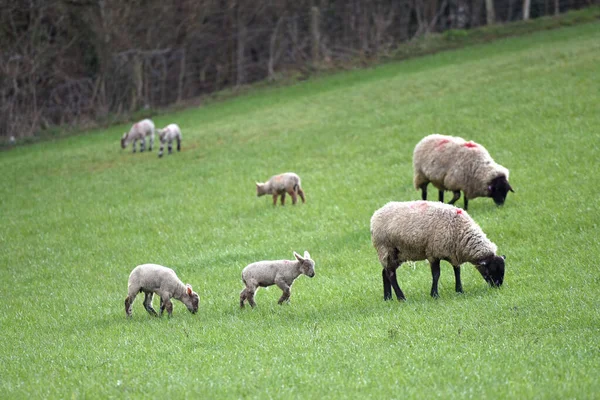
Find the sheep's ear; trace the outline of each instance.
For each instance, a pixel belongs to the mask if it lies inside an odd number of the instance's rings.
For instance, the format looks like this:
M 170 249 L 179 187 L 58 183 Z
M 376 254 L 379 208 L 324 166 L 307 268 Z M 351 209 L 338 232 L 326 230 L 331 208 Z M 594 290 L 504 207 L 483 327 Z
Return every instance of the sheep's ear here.
M 505 255 L 501 255 L 501 256 L 505 261 L 506 257 Z
M 311 257 L 309 253 L 307 252 L 309 251 L 305 251 L 304 254 L 304 258 L 307 259 L 311 259 Z
M 301 262 L 304 261 L 304 258 L 294 251 L 293 253 L 295 258 L 299 261 Z
M 510 185 L 509 183 L 508 186 L 508 190 L 514 193 L 515 192 L 511 186 Z
M 193 292 L 192 287 L 190 284 L 187 284 L 186 287 L 186 291 L 188 295 L 192 295 Z

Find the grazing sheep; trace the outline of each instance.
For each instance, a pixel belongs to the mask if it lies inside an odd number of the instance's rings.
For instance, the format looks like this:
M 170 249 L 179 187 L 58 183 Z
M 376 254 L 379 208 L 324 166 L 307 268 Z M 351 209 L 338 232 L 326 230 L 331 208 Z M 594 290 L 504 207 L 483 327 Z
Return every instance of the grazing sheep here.
M 299 195 L 303 203 L 305 203 L 305 195 L 301 187 L 301 182 L 300 178 L 297 174 L 290 172 L 272 176 L 266 183 L 262 183 L 256 182 L 257 196 L 259 197 L 270 193 L 273 197 L 273 205 L 276 206 L 278 196 L 281 196 L 281 205 L 283 206 L 285 203 L 286 192 L 292 197 L 292 203 L 295 205 L 297 201 L 297 195 Z
M 371 219 L 371 228 L 372 242 L 377 251 L 379 259 L 383 267 L 382 275 L 385 301 L 392 298 L 391 288 L 393 288 L 399 301 L 406 299 L 397 282 L 396 270 L 404 261 L 418 261 L 427 259 L 430 263 L 433 281 L 431 291 L 431 297 L 438 298 L 438 282 L 440 274 L 440 260 L 447 260 L 454 268 L 456 292 L 463 292 L 460 276 L 460 265 L 465 262 L 471 262 L 490 285 L 496 287 L 501 286 L 503 282 L 505 266 L 504 256 L 496 256 L 497 247 L 487 237 L 475 221 L 463 210 L 443 203 L 423 201 L 390 202 L 375 212 Z
M 140 139 L 140 152 L 145 151 L 146 137 L 150 137 L 149 151 L 152 151 L 154 141 L 155 127 L 154 123 L 149 119 L 144 119 L 134 124 L 131 128 L 129 132 L 124 133 L 121 139 L 121 146 L 123 150 L 131 142 L 133 142 L 133 153 L 137 152 L 136 151 L 136 142 Z
M 180 128 L 177 124 L 170 124 L 162 129 L 158 130 L 159 139 L 161 143 L 159 152 L 158 156 L 162 158 L 165 143 L 168 143 L 168 154 L 172 154 L 172 143 L 175 139 L 177 143 L 177 151 L 179 152 L 181 149 L 181 144 L 182 136 Z
M 155 293 L 160 296 L 160 316 L 166 307 L 169 317 L 172 315 L 173 304 L 169 299 L 174 298 L 185 304 L 189 311 L 193 314 L 197 312 L 199 304 L 199 298 L 198 294 L 194 292 L 190 284 L 185 284 L 180 280 L 172 269 L 160 265 L 152 264 L 144 264 L 138 266 L 132 270 L 128 282 L 128 295 L 125 300 L 125 309 L 127 316 L 131 317 L 132 313 L 131 307 L 138 293 L 145 292 L 144 306 L 148 313 L 154 316 L 158 316 L 152 305 L 153 294 Z
M 240 294 L 240 307 L 244 308 L 244 301 L 247 300 L 251 307 L 256 307 L 254 296 L 259 287 L 266 287 L 275 284 L 284 292 L 278 301 L 278 305 L 289 300 L 291 293 L 291 286 L 293 282 L 299 275 L 304 274 L 312 278 L 315 274 L 314 268 L 315 264 L 306 250 L 303 257 L 295 252 L 293 253 L 297 261 L 282 260 L 272 261 L 262 261 L 253 263 L 244 268 L 242 272 L 242 279 L 246 287 Z
M 491 197 L 498 206 L 504 204 L 508 191 L 514 192 L 508 181 L 509 177 L 509 170 L 495 162 L 484 147 L 471 141 L 467 142 L 459 137 L 447 136 L 435 134 L 424 137 L 415 147 L 413 156 L 414 178 L 414 187 L 422 190 L 422 199 L 427 200 L 427 185 L 431 182 L 439 191 L 439 201 L 443 202 L 444 190 L 452 191 L 454 195 L 449 204 L 454 204 L 460 197 L 461 189 L 464 193 L 464 210 L 468 209 L 468 200 L 480 197 Z

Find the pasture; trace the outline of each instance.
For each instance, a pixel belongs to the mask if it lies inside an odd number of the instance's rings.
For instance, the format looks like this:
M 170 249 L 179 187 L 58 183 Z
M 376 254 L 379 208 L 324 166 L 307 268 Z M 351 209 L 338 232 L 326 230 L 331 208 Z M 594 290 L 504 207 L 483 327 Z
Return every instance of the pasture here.
M 182 152 L 159 158 L 157 141 L 153 152 L 131 154 L 118 146 L 127 125 L 0 152 L 0 291 L 1 295 L 0 388 L 4 398 L 250 398 L 593 398 L 600 393 L 600 288 L 599 260 L 600 30 L 596 22 L 361 70 L 348 71 L 282 88 L 264 88 L 233 99 L 154 118 L 157 128 L 177 121 L 183 132 Z M 502 208 L 481 197 L 469 202 L 469 212 L 506 257 L 507 270 L 503 288 L 489 288 L 471 264 L 462 265 L 464 294 L 456 294 L 451 266 L 443 261 L 439 300 L 430 298 L 431 272 L 426 262 L 404 264 L 397 272 L 407 302 L 383 301 L 381 267 L 370 241 L 369 220 L 374 211 L 389 201 L 420 199 L 412 184 L 412 150 L 420 138 L 434 132 L 460 136 L 484 144 L 496 161 L 510 169 L 513 189 Z M 131 320 L 124 316 L 128 274 L 136 265 L 149 262 L 170 266 L 200 294 L 200 311 L 193 316 L 176 300 L 172 319 L 150 317 L 142 307 L 143 295 L 136 299 Z M 316 262 L 316 277 L 300 276 L 294 284 L 290 303 L 278 306 L 279 288 L 262 289 L 256 294 L 257 308 L 239 310 L 240 272 L 251 261 L 293 258 L 292 253 L 307 250 Z M 273 207 L 269 196 L 257 198 L 254 183 L 286 170 L 300 174 L 308 203 Z M 437 196 L 430 185 L 430 200 Z

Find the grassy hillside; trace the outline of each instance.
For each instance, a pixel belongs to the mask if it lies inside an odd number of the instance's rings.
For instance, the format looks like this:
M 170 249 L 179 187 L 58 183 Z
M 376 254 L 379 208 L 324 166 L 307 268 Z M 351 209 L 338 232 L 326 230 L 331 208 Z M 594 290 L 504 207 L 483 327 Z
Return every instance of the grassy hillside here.
M 231 100 L 154 119 L 158 127 L 177 121 L 184 134 L 183 152 L 157 159 L 157 150 L 140 154 L 118 148 L 125 125 L 0 153 L 0 290 L 2 294 L 0 360 L 3 367 L 0 389 L 7 398 L 171 397 L 240 398 L 381 398 L 385 397 L 550 398 L 591 398 L 600 392 L 600 281 L 596 259 L 600 258 L 598 178 L 600 135 L 600 30 L 597 23 L 561 29 L 314 80 L 288 88 L 265 89 Z M 433 132 L 457 135 L 483 143 L 498 162 L 510 169 L 515 194 L 509 194 L 505 207 L 497 208 L 489 198 L 470 201 L 469 212 L 508 258 L 505 285 L 497 290 L 488 287 L 471 265 L 463 266 L 464 295 L 454 293 L 454 277 L 449 264 L 443 262 L 439 300 L 430 299 L 431 274 L 426 262 L 409 263 L 399 269 L 399 282 L 408 299 L 404 303 L 382 301 L 381 269 L 370 241 L 369 220 L 373 212 L 388 201 L 421 198 L 412 186 L 412 149 L 421 137 Z M 134 302 L 132 319 L 126 319 L 123 306 L 130 269 L 146 261 L 170 266 L 201 295 L 200 313 L 192 315 L 176 300 L 173 318 L 152 319 L 143 309 L 141 296 Z M 280 290 L 274 287 L 257 292 L 257 309 L 238 309 L 242 267 L 257 260 L 291 258 L 293 251 L 308 250 L 316 261 L 316 277 L 300 277 L 294 284 L 290 305 L 277 306 Z M 302 177 L 307 204 L 272 208 L 269 198 L 255 196 L 254 182 L 291 169 Z

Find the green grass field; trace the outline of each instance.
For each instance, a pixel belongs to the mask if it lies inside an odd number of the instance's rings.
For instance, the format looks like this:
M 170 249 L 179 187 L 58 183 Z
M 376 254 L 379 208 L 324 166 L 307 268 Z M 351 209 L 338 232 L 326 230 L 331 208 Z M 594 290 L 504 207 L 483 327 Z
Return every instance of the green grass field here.
M 262 89 L 234 99 L 155 118 L 158 127 L 177 121 L 184 134 L 183 152 L 157 159 L 157 150 L 142 154 L 120 149 L 119 139 L 126 125 L 0 152 L 0 289 L 1 295 L 0 388 L 3 398 L 366 398 L 598 398 L 600 391 L 599 159 L 600 148 L 600 29 L 596 22 L 363 70 L 350 71 L 284 88 Z M 505 285 L 499 289 L 489 288 L 472 265 L 463 265 L 464 295 L 455 294 L 451 265 L 443 262 L 439 300 L 430 299 L 431 274 L 427 262 L 404 264 L 399 270 L 399 281 L 408 301 L 383 301 L 380 265 L 370 241 L 369 222 L 372 213 L 388 201 L 420 199 L 412 184 L 412 150 L 420 138 L 433 132 L 462 136 L 484 144 L 497 162 L 509 168 L 515 192 L 500 209 L 489 198 L 470 201 L 469 212 L 507 258 Z M 200 313 L 192 315 L 175 300 L 173 318 L 151 318 L 142 307 L 143 295 L 136 298 L 131 319 L 126 319 L 123 305 L 129 272 L 146 261 L 170 266 L 200 293 Z M 256 296 L 258 308 L 239 310 L 240 272 L 251 261 L 291 258 L 293 251 L 309 250 L 317 265 L 315 278 L 301 276 L 294 284 L 290 303 L 278 307 L 279 288 L 262 289 Z M 308 203 L 272 208 L 270 197 L 256 198 L 254 183 L 291 169 L 301 175 Z

